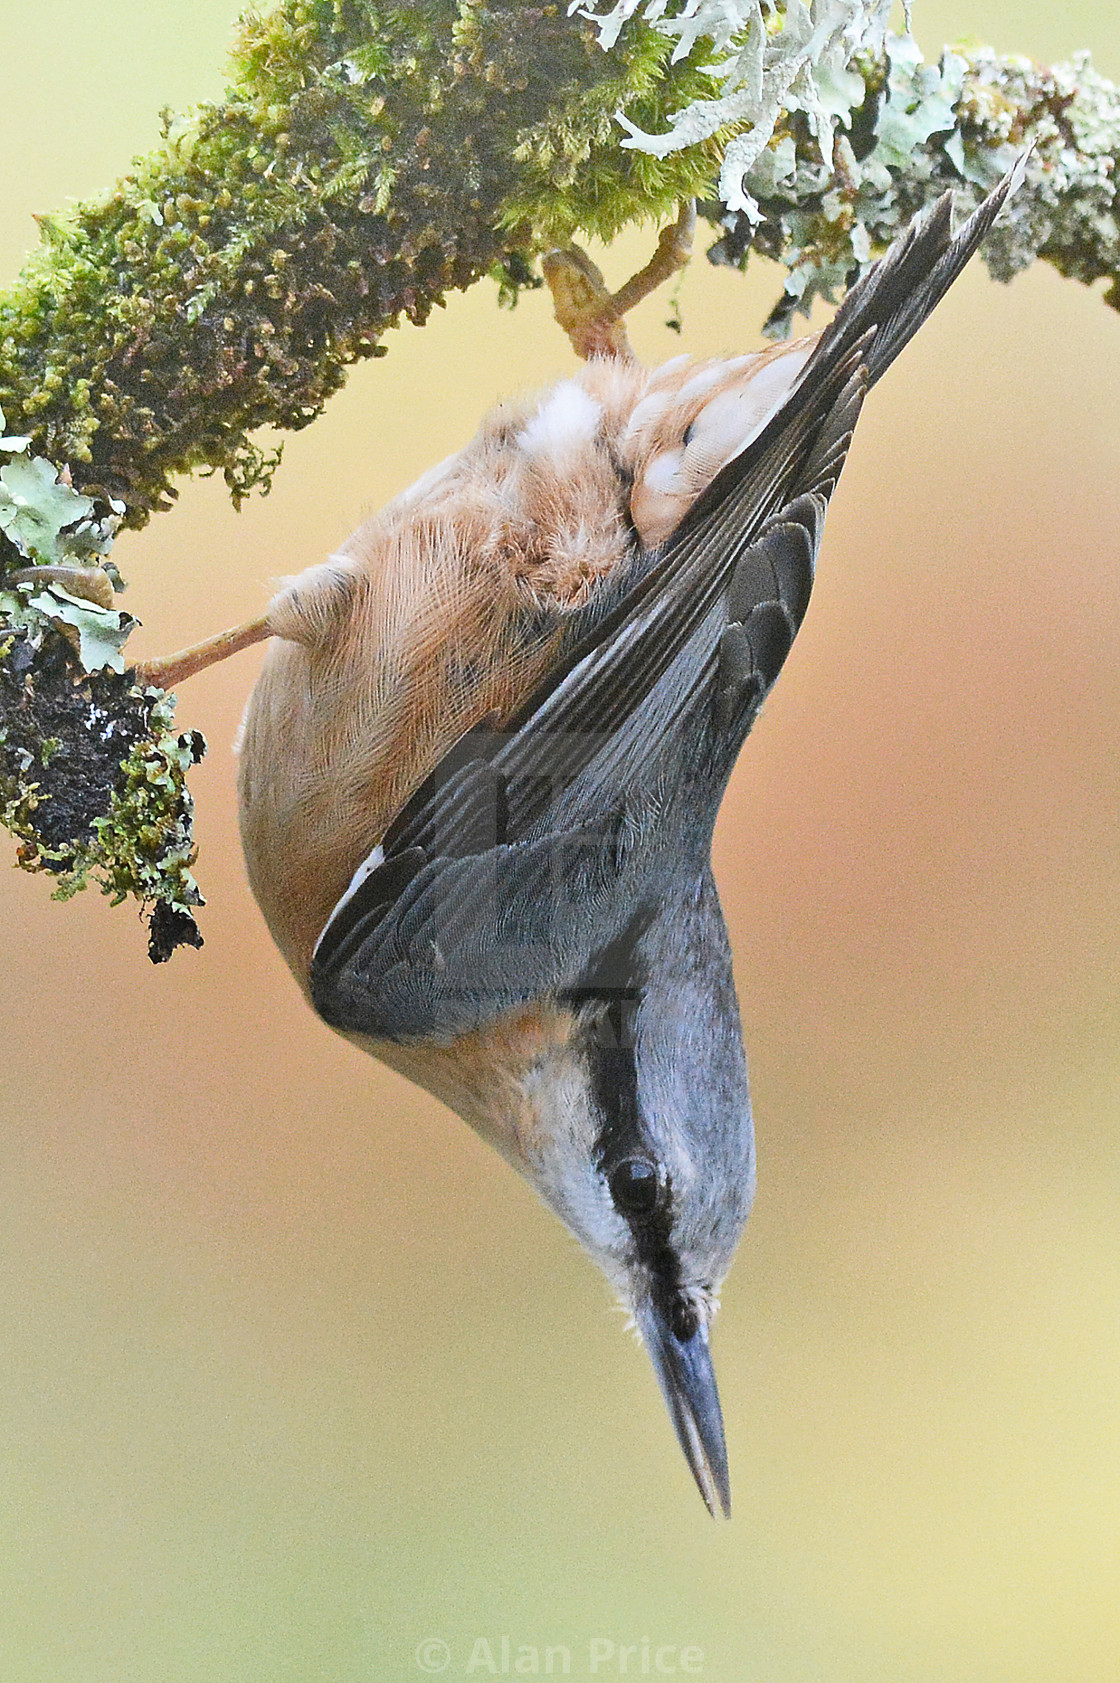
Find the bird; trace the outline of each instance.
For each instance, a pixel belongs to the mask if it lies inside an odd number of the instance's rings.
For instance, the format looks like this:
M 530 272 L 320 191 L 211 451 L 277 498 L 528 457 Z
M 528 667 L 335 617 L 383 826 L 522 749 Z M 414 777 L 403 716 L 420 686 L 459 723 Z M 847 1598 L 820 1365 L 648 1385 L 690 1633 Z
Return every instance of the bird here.
M 434 1094 L 476 1130 L 529 1182 L 605 1273 L 647 1348 L 684 1456 L 710 1513 L 730 1515 L 729 1461 L 709 1337 L 719 1295 L 755 1196 L 755 1147 L 746 1062 L 728 938 L 711 863 L 712 832 L 729 775 L 807 612 L 824 520 L 865 396 L 946 293 L 1023 177 L 1023 159 L 954 232 L 951 193 L 923 211 L 853 286 L 823 332 L 744 355 L 644 369 L 617 334 L 593 335 L 589 360 L 538 397 L 500 402 L 472 440 L 362 525 L 337 553 L 286 581 L 250 634 L 271 639 L 238 739 L 240 827 L 249 883 L 277 946 L 316 1013 L 334 1030 Z

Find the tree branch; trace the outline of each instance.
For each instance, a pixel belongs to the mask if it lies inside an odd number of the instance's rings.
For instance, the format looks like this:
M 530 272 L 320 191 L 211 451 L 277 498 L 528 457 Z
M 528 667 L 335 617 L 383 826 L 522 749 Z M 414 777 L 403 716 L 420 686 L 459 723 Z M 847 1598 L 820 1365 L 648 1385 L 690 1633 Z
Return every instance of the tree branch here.
M 964 207 L 976 204 L 1027 146 L 1033 147 L 1026 183 L 984 245 L 984 259 L 995 278 L 1006 282 L 1039 257 L 1084 284 L 1106 279 L 1105 303 L 1120 308 L 1120 89 L 1093 70 L 1087 53 L 1049 69 L 981 47 L 945 51 L 937 65 L 925 64 L 909 38 L 889 38 L 885 59 L 860 66 L 864 93 L 826 161 L 803 119 L 796 116 L 779 123 L 773 144 L 746 179 L 759 207 L 754 217 L 708 200 L 701 209 L 725 233 L 708 254 L 712 261 L 744 266 L 752 249 L 781 261 L 789 270 L 785 290 L 767 325 L 774 336 L 785 333 L 795 313 L 807 313 L 815 295 L 830 299 L 891 241 L 921 207 L 951 189 Z
M 713 259 L 740 264 L 756 249 L 785 262 L 790 274 L 769 328 L 778 333 L 818 294 L 841 290 L 925 201 L 953 185 L 976 199 L 1033 140 L 1029 185 L 987 247 L 989 266 L 1004 279 L 1039 255 L 1082 281 L 1109 278 L 1108 302 L 1120 300 L 1115 178 L 1120 146 L 1120 95 L 1081 58 L 1051 71 L 979 50 L 924 65 L 909 37 L 884 37 L 885 3 L 833 0 L 834 30 L 815 64 L 791 17 L 744 0 L 738 35 L 685 41 L 684 18 L 568 17 L 562 8 L 444 0 L 385 14 L 370 0 L 289 0 L 243 23 L 227 100 L 165 123 L 164 144 L 104 198 L 42 223 L 43 245 L 0 305 L 0 400 L 15 431 L 0 444 L 0 815 L 21 840 L 20 863 L 54 872 L 64 896 L 94 879 L 117 899 L 132 893 L 156 908 L 153 957 L 197 936 L 186 770 L 202 750 L 196 735 L 174 737 L 168 699 L 124 669 L 129 618 L 110 606 L 112 532 L 170 506 L 176 475 L 198 466 L 222 472 L 235 500 L 268 483 L 277 463 L 251 437 L 263 425 L 297 430 L 314 419 L 355 360 L 382 354 L 381 336 L 403 315 L 419 323 L 447 293 L 492 273 L 509 299 L 533 280 L 536 257 L 582 230 L 608 239 L 631 220 L 667 217 L 693 195 L 720 232 Z M 704 69 L 717 49 L 732 53 L 715 76 Z

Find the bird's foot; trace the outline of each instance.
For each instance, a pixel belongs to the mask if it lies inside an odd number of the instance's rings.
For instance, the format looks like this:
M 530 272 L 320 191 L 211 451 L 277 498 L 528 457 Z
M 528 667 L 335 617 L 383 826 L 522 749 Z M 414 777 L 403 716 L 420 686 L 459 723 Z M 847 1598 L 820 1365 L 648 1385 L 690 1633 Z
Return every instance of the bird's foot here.
M 544 276 L 553 296 L 555 317 L 584 361 L 599 356 L 634 360 L 624 325 L 624 317 L 635 305 L 687 264 L 690 257 L 696 218 L 695 202 L 690 200 L 682 206 L 676 221 L 662 230 L 653 258 L 615 293 L 610 293 L 600 270 L 580 247 L 572 245 L 545 253 L 542 264 Z

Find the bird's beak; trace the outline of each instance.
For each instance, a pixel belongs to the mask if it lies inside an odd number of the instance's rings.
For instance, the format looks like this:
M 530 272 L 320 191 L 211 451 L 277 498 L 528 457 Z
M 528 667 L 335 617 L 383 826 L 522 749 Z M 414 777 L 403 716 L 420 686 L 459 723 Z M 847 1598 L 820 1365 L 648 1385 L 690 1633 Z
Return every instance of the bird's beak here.
M 636 1311 L 638 1326 L 650 1356 L 682 1448 L 705 1503 L 714 1518 L 718 1512 L 730 1518 L 730 1486 L 723 1423 L 706 1325 L 702 1323 L 689 1339 L 677 1339 L 662 1308 L 651 1301 Z

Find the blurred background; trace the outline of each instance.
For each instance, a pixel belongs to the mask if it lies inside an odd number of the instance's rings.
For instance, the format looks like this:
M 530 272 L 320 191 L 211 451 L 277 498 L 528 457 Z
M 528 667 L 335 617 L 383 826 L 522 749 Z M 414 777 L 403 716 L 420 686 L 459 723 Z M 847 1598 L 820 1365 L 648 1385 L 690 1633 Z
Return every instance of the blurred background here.
M 870 401 L 829 520 L 813 610 L 737 772 L 719 824 L 715 862 L 733 933 L 759 1134 L 759 1194 L 715 1334 L 736 1501 L 731 1524 L 712 1524 L 693 1489 L 645 1360 L 574 1241 L 458 1119 L 317 1025 L 271 947 L 242 879 L 230 747 L 260 651 L 183 685 L 179 719 L 206 732 L 211 752 L 195 777 L 206 948 L 153 970 L 137 916 L 94 897 L 53 905 L 47 881 L 0 869 L 5 1084 L 0 1142 L 0 1676 L 9 1683 L 402 1683 L 447 1660 L 445 1676 L 484 1675 L 550 1644 L 570 1648 L 573 1676 L 634 1674 L 655 1652 L 716 1683 L 1112 1683 L 1120 1673 L 1120 1308 L 1118 967 L 1120 320 L 1099 297 L 1040 268 L 1002 289 L 975 264 Z M 141 654 L 163 653 L 262 610 L 274 579 L 322 558 L 371 510 L 468 437 L 492 400 L 566 372 L 573 358 L 539 294 L 502 313 L 485 283 L 359 370 L 317 426 L 289 440 L 273 495 L 234 514 L 218 481 L 185 482 L 176 510 L 119 544 Z M 11 278 L 37 235 L 30 216 L 105 186 L 156 139 L 158 108 L 219 95 L 236 0 L 5 0 L 1 272 Z M 928 55 L 965 34 L 1048 61 L 1089 45 L 1102 72 L 1120 77 L 1120 21 L 1094 0 L 916 0 L 915 30 Z M 667 330 L 664 297 L 643 305 L 633 335 L 646 359 L 750 349 L 781 280 L 761 263 L 745 281 L 699 259 L 682 287 L 683 341 Z M 604 259 L 615 284 L 647 255 L 652 229 Z

